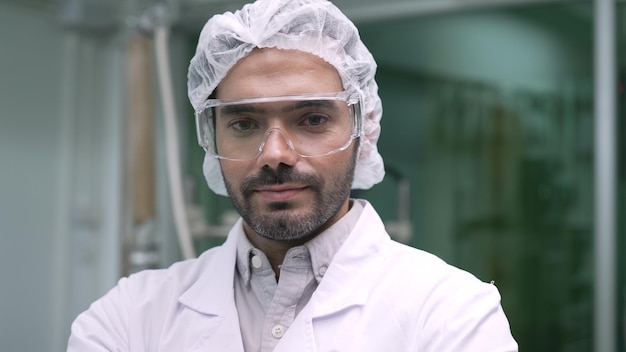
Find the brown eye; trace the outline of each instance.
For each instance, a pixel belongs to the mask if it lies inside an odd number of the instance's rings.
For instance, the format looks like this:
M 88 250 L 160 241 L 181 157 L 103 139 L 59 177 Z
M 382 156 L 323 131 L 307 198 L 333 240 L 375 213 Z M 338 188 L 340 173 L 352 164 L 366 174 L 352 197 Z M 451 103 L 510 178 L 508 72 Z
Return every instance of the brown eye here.
M 317 114 L 319 115 L 310 115 L 308 116 L 304 119 L 302 124 L 306 126 L 319 126 L 323 124 L 329 120 L 326 116 L 321 115 Z
M 249 131 L 256 128 L 256 124 L 253 121 L 249 120 L 234 120 L 229 123 L 229 127 L 242 132 Z

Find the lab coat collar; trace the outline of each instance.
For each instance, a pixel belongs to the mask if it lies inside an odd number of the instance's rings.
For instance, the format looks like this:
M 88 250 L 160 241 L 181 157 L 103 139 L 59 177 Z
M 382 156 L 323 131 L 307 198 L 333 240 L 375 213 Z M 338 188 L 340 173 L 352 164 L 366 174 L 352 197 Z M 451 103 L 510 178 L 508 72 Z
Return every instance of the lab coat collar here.
M 369 278 L 377 276 L 372 273 L 380 270 L 382 258 L 381 251 L 381 244 L 389 243 L 390 239 L 386 232 L 382 221 L 374 209 L 366 200 L 355 200 L 361 202 L 364 208 L 359 219 L 346 240 L 335 256 L 323 279 L 311 299 L 314 303 L 312 318 L 333 314 L 353 306 L 360 306 L 366 303 L 371 285 L 376 284 Z
M 388 243 L 390 239 L 385 230 L 383 222 L 369 202 L 355 199 L 363 205 L 362 213 L 347 239 L 335 256 L 309 303 L 311 318 L 320 317 L 338 312 L 353 306 L 365 305 L 371 285 L 376 284 L 370 279 L 375 271 L 380 270 L 382 243 Z M 236 313 L 234 298 L 234 283 L 238 234 L 241 229 L 243 220 L 239 219 L 230 232 L 226 241 L 215 255 L 203 255 L 198 258 L 195 274 L 190 275 L 189 280 L 194 281 L 179 299 L 182 304 L 203 314 L 219 316 L 231 316 Z M 208 272 L 206 268 L 221 268 Z
M 384 228 L 382 221 L 369 203 L 365 201 L 359 200 L 364 206 L 363 212 L 348 238 L 337 253 L 320 284 L 309 302 L 296 318 L 285 335 L 276 347 L 275 352 L 292 352 L 297 345 L 297 351 L 316 352 L 314 325 L 322 323 L 327 318 L 348 314 L 351 310 L 365 305 L 372 285 L 377 284 L 370 278 L 379 277 L 376 271 L 381 270 L 383 257 L 382 252 L 384 247 L 391 242 Z

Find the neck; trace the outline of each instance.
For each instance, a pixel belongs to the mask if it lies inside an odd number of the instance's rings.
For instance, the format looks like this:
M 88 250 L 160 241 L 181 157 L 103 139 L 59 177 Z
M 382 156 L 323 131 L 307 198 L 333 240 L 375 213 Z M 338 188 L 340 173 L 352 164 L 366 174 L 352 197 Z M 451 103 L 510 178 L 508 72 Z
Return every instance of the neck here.
M 254 231 L 244 221 L 244 230 L 247 237 L 251 244 L 263 252 L 267 257 L 278 280 L 280 273 L 280 266 L 283 262 L 286 254 L 290 248 L 302 245 L 315 236 L 314 234 L 297 240 L 289 241 L 282 241 L 269 239 L 261 236 Z
M 351 206 L 351 201 L 347 198 L 346 201 L 337 213 L 319 229 L 304 237 L 296 240 L 288 241 L 284 241 L 269 239 L 258 234 L 244 221 L 243 226 L 245 234 L 252 245 L 262 251 L 267 257 L 275 273 L 277 281 L 278 281 L 280 273 L 280 266 L 283 262 L 286 254 L 290 248 L 302 245 L 328 228 L 346 214 L 349 210 Z

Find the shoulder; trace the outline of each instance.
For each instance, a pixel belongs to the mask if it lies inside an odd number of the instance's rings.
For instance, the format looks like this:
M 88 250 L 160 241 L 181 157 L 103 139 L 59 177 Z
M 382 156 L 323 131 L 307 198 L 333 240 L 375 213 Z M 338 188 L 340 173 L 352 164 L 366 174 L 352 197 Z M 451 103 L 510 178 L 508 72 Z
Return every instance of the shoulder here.
M 482 281 L 472 274 L 466 271 L 449 264 L 435 255 L 409 246 L 392 241 L 388 241 L 383 254 L 381 269 L 379 273 L 380 281 L 389 285 L 390 289 L 395 286 L 402 286 L 402 291 L 415 297 L 420 297 L 419 301 L 414 299 L 415 304 L 420 304 L 422 309 L 448 309 L 453 302 L 475 301 L 486 298 L 499 306 L 500 296 L 497 289 L 494 285 Z
M 497 288 L 492 284 L 483 282 L 470 273 L 447 263 L 433 254 L 391 241 L 387 246 L 379 275 L 381 285 L 375 290 L 393 292 L 386 301 L 402 326 L 421 326 L 421 333 L 413 335 L 415 345 L 432 347 L 436 350 L 451 346 L 481 346 L 482 350 L 489 350 L 488 346 L 508 346 L 507 351 L 517 350 L 516 344 L 511 336 L 509 324 L 501 305 L 501 298 Z
M 204 252 L 200 257 L 177 262 L 166 268 L 160 269 L 144 270 L 121 279 L 118 284 L 128 290 L 139 293 L 143 295 L 149 292 L 159 293 L 161 295 L 167 291 L 172 291 L 173 294 L 183 292 L 191 286 L 205 274 L 212 266 L 216 265 L 215 260 L 223 249 L 220 245 Z
M 450 297 L 455 288 L 468 288 L 472 287 L 483 288 L 489 288 L 493 286 L 483 282 L 470 273 L 449 264 L 437 256 L 422 250 L 389 240 L 381 251 L 382 257 L 379 275 L 382 281 L 390 285 L 401 284 L 406 290 L 410 290 L 417 294 L 430 297 L 434 294 L 443 293 L 446 297 Z
M 420 249 L 391 240 L 386 244 L 385 259 L 385 264 L 395 268 L 400 271 L 404 271 L 410 278 L 419 278 L 420 281 L 435 282 L 448 278 L 457 280 L 478 281 L 476 277 L 468 272 L 449 264 L 438 256 Z M 401 270 L 404 268 L 411 268 L 411 270 Z
M 213 272 L 216 265 L 216 258 L 225 250 L 221 247 L 215 247 L 203 253 L 200 257 L 174 263 L 170 267 L 161 269 L 144 270 L 120 279 L 115 287 L 111 289 L 103 296 L 93 303 L 85 313 L 90 313 L 107 310 L 114 311 L 124 311 L 130 316 L 140 316 L 144 317 L 157 316 L 168 310 L 177 309 L 181 295 Z
M 199 281 L 207 274 L 215 264 L 216 259 L 224 249 L 219 246 L 204 253 L 201 257 L 176 263 L 166 269 L 150 270 L 142 271 L 119 280 L 118 284 L 103 296 L 91 304 L 89 308 L 78 316 L 72 324 L 72 330 L 68 345 L 68 351 L 127 350 L 128 345 L 147 346 L 158 341 L 144 341 L 144 332 L 150 332 L 149 336 L 156 336 L 168 323 L 166 318 L 174 316 L 180 311 L 182 306 L 179 300 L 182 294 Z
M 347 256 L 356 256 L 360 253 L 371 253 L 370 260 L 377 260 L 381 280 L 390 284 L 399 282 L 419 290 L 426 290 L 443 284 L 450 285 L 476 285 L 480 286 L 484 284 L 473 275 L 449 264 L 434 254 L 391 240 L 385 229 L 385 225 L 369 202 L 362 200 L 358 200 L 363 206 L 362 214 L 354 230 L 355 236 L 351 236 L 346 242 L 345 246 L 349 247 Z

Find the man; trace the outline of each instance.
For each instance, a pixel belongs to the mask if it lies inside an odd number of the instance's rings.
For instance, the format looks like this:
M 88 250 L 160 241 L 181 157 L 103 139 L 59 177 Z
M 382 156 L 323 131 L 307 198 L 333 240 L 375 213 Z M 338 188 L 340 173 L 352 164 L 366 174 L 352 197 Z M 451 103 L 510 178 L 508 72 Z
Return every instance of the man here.
M 427 253 L 391 241 L 373 207 L 367 201 L 350 198 L 350 188 L 369 188 L 383 178 L 383 164 L 376 147 L 382 110 L 374 78 L 375 62 L 359 38 L 357 29 L 332 3 L 319 0 L 260 0 L 236 12 L 213 17 L 203 29 L 189 72 L 189 97 L 196 111 L 199 142 L 207 150 L 204 169 L 209 186 L 218 194 L 228 195 L 241 216 L 223 246 L 206 251 L 197 259 L 177 263 L 168 269 L 142 272 L 121 280 L 117 286 L 78 317 L 72 327 L 68 351 L 412 351 L 518 351 L 495 288 Z

